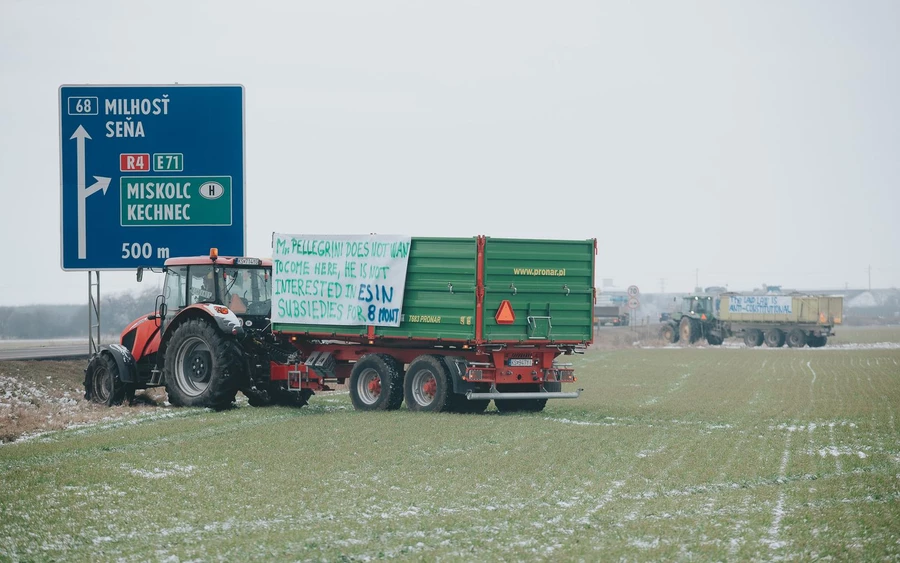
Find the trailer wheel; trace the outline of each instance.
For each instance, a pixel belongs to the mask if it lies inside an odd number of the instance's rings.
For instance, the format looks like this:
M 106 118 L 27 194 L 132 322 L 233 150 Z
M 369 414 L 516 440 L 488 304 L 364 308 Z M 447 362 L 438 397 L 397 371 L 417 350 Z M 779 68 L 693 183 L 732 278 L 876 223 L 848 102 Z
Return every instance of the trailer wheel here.
M 670 323 L 665 323 L 660 330 L 660 338 L 664 341 L 668 343 L 674 343 L 678 341 L 679 334 L 674 325 Z
M 699 326 L 696 321 L 685 316 L 680 322 L 679 329 L 680 340 L 688 344 L 693 344 L 699 337 Z
M 498 399 L 494 401 L 498 411 L 502 413 L 523 412 L 540 412 L 546 407 L 547 399 Z M 541 389 L 539 385 L 521 385 L 505 386 L 499 385 L 497 391 L 506 391 L 515 390 L 523 392 L 537 392 Z M 547 383 L 544 388 L 549 391 L 554 391 L 553 383 Z M 554 390 L 561 390 L 561 383 L 554 383 L 559 387 Z
M 165 361 L 165 376 L 168 399 L 171 404 L 177 406 L 208 407 L 221 410 L 231 405 L 235 398 L 241 377 L 241 364 L 239 351 L 234 341 L 226 337 L 204 319 L 196 318 L 187 321 L 176 329 L 168 344 Z
M 707 334 L 707 341 L 709 345 L 718 346 L 723 344 L 724 340 L 722 337 L 711 334 Z
M 454 393 L 447 411 L 462 414 L 475 414 L 482 413 L 486 410 L 490 403 L 490 399 L 482 400 L 468 400 L 465 395 Z
M 111 406 L 120 404 L 126 399 L 126 386 L 121 380 L 118 367 L 114 360 L 103 353 L 94 355 L 85 371 L 85 379 L 84 383 L 85 393 L 85 399 L 95 403 Z M 129 395 L 133 398 L 133 389 Z
M 291 407 L 300 408 L 307 405 L 309 398 L 315 393 L 310 389 L 302 389 L 298 391 L 293 391 L 286 389 L 280 389 L 275 400 L 276 404 Z
M 827 342 L 827 336 L 810 336 L 808 339 L 808 343 L 811 348 L 817 348 L 825 346 Z
M 794 348 L 799 348 L 805 346 L 807 342 L 807 336 L 805 332 L 800 329 L 793 329 L 788 335 L 787 339 L 787 343 L 789 347 Z
M 415 359 L 410 365 L 405 376 L 404 389 L 407 406 L 411 411 L 434 412 L 440 412 L 448 410 L 452 403 L 453 393 L 450 378 L 440 358 L 432 355 L 423 355 Z
M 391 356 L 380 354 L 367 354 L 358 360 L 351 371 L 349 387 L 351 400 L 355 409 L 362 411 L 393 410 L 399 407 L 403 400 L 402 377 L 398 369 L 397 363 Z
M 783 331 L 777 328 L 771 328 L 773 329 L 766 330 L 764 334 L 764 338 L 766 346 L 775 348 L 784 346 L 785 340 L 785 335 Z
M 763 335 L 761 331 L 757 329 L 750 329 L 745 332 L 744 337 L 744 341 L 747 347 L 756 347 L 761 345 L 763 341 Z

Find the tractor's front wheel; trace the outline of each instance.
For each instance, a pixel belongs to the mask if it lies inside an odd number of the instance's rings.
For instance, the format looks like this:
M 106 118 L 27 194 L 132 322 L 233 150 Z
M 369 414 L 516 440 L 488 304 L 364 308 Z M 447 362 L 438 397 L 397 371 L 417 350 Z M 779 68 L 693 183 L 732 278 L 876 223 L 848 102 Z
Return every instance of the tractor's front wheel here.
M 679 338 L 679 334 L 677 330 L 675 325 L 667 322 L 661 327 L 660 332 L 660 337 L 664 342 L 669 343 L 673 343 L 677 342 Z
M 187 321 L 176 329 L 167 346 L 165 360 L 165 377 L 168 400 L 174 406 L 208 407 L 221 410 L 233 404 L 241 379 L 241 361 L 239 351 L 234 341 L 224 335 L 203 318 L 196 318 Z
M 133 389 L 127 394 L 126 386 L 121 380 L 119 370 L 115 361 L 106 354 L 101 353 L 94 356 L 91 360 L 85 372 L 84 386 L 85 390 L 85 399 L 95 403 L 111 406 L 121 404 L 126 398 L 126 394 L 129 395 L 129 399 L 133 397 Z

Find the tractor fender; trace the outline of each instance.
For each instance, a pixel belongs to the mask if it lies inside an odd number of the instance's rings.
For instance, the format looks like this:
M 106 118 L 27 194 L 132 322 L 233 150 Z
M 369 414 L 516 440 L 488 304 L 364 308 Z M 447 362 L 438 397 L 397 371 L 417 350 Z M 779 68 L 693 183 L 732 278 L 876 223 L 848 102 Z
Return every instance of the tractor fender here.
M 97 354 L 108 356 L 116 363 L 119 373 L 119 377 L 123 383 L 135 383 L 137 370 L 135 360 L 131 352 L 124 346 L 120 344 L 113 344 L 105 346 L 101 346 Z
M 164 334 L 161 339 L 160 350 L 160 357 L 164 357 L 164 349 L 175 330 L 184 323 L 192 319 L 201 318 L 212 322 L 222 333 L 240 339 L 245 335 L 241 320 L 237 317 L 235 313 L 225 306 L 204 303 L 191 305 L 183 309 L 166 325 Z

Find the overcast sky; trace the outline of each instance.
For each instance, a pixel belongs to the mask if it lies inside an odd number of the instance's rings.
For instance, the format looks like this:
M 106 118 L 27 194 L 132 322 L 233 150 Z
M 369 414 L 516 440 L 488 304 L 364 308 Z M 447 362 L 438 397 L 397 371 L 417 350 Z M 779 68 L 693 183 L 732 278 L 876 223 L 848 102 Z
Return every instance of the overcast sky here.
M 812 289 L 867 287 L 870 264 L 873 287 L 900 287 L 900 2 L 761 1 L 757 2 L 298 2 L 190 1 L 121 2 L 0 0 L 0 237 L 5 264 L 0 305 L 86 302 L 87 273 L 60 270 L 58 89 L 61 84 L 244 84 L 246 97 L 247 254 L 270 256 L 270 233 L 388 234 L 598 239 L 597 283 L 611 277 L 619 287 L 634 283 L 649 291 L 691 291 L 698 270 L 700 283 L 744 290 L 765 283 Z M 139 289 L 132 272 L 103 272 L 103 292 Z

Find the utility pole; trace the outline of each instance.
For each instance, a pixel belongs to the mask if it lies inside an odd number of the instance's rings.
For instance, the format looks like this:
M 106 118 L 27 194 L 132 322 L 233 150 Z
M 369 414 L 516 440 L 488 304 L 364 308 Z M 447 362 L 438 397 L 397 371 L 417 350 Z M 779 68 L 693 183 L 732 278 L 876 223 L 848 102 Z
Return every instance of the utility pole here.
M 699 288 L 699 269 L 698 267 L 695 271 L 695 288 Z
M 871 265 L 869 265 L 868 268 L 868 289 L 870 292 L 872 288 L 871 283 Z
M 660 278 L 660 286 L 661 290 L 660 293 L 664 294 L 665 292 L 665 278 Z

